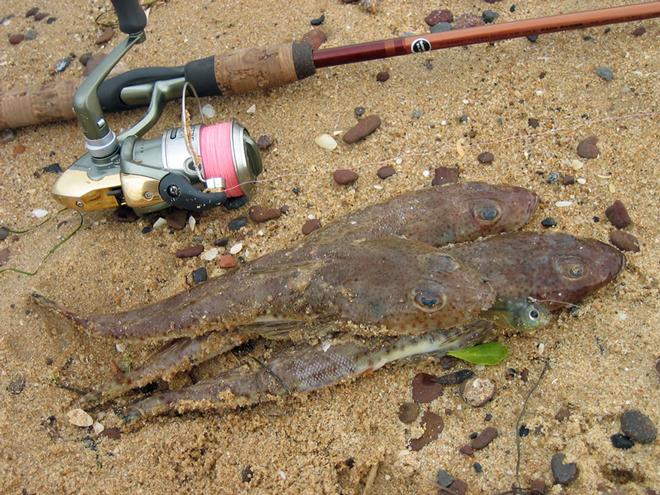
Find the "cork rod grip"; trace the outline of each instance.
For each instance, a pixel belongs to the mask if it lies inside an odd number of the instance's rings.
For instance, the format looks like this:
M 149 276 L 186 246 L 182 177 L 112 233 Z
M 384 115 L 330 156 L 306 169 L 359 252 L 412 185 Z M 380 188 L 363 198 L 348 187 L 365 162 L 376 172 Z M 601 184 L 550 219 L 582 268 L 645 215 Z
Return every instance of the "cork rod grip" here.
M 269 46 L 261 48 L 250 48 L 238 50 L 228 54 L 215 56 L 214 66 L 215 76 L 217 87 L 223 95 L 232 95 L 245 93 L 261 89 L 267 89 L 285 85 L 310 76 L 315 73 L 311 47 L 306 43 L 300 43 L 296 42 Z
M 67 120 L 76 118 L 72 107 L 73 96 L 80 82 L 76 80 L 65 80 L 61 81 L 49 82 L 37 88 L 25 90 L 0 93 L 0 129 L 21 127 L 60 120 Z

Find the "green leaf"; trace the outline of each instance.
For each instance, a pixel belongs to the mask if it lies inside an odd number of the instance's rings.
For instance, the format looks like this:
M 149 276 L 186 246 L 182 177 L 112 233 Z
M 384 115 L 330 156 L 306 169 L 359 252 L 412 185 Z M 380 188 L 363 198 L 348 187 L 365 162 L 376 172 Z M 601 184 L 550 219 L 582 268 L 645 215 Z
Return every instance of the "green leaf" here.
M 459 349 L 447 352 L 447 354 L 470 363 L 488 365 L 496 365 L 503 361 L 508 356 L 508 348 L 499 342 L 493 342 L 491 343 L 481 344 L 471 347 Z

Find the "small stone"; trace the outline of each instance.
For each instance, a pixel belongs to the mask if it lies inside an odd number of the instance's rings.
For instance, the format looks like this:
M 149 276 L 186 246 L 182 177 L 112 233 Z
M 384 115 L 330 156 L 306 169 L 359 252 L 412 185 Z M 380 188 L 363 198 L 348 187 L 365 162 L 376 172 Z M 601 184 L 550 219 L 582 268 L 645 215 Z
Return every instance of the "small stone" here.
M 41 208 L 35 208 L 37 209 L 33 209 L 31 213 L 32 217 L 39 219 L 43 218 L 49 214 L 48 210 Z
M 452 24 L 451 24 L 447 22 L 439 22 L 431 27 L 430 30 L 431 33 L 437 33 L 446 32 L 452 30 Z
M 184 210 L 172 209 L 165 215 L 165 219 L 169 227 L 175 230 L 180 230 L 184 229 L 187 224 L 188 216 L 188 212 Z
M 601 78 L 606 81 L 610 81 L 614 78 L 614 74 L 612 69 L 608 67 L 604 66 L 600 66 L 596 68 L 595 73 Z
M 5 266 L 8 261 L 10 256 L 10 252 L 9 248 L 5 248 L 1 250 L 0 251 L 0 266 Z
M 578 144 L 577 149 L 577 153 L 580 157 L 589 159 L 593 159 L 598 157 L 600 152 L 597 146 L 598 138 L 595 136 L 590 136 L 583 140 Z
M 377 81 L 383 83 L 387 81 L 390 77 L 390 75 L 388 71 L 381 71 L 377 73 L 376 78 Z
M 224 237 L 216 239 L 213 243 L 215 247 L 224 247 L 228 245 L 229 239 L 228 237 Z
M 113 28 L 111 27 L 106 27 L 99 35 L 96 39 L 95 43 L 98 45 L 102 45 L 110 41 L 113 37 L 115 33 Z
M 523 438 L 528 436 L 530 432 L 529 428 L 526 427 L 526 425 L 521 425 L 518 430 L 518 436 L 522 438 Z
M 54 70 L 56 73 L 60 73 L 66 70 L 69 65 L 71 60 L 68 58 L 63 58 L 58 61 L 55 66 Z
M 210 103 L 206 103 L 206 104 L 202 106 L 201 111 L 202 115 L 206 118 L 211 119 L 216 116 L 216 112 L 214 108 Z
M 105 429 L 104 425 L 99 422 L 95 422 L 92 427 L 94 432 L 96 435 L 100 435 L 104 430 Z
M 443 469 L 439 468 L 436 475 L 436 481 L 438 485 L 442 487 L 447 488 L 454 482 L 454 477 L 450 473 Z
M 35 21 L 40 21 L 44 19 L 49 16 L 49 13 L 45 12 L 38 12 L 34 17 Z
M 86 412 L 82 409 L 78 408 L 77 409 L 73 409 L 67 412 L 67 418 L 69 422 L 75 426 L 82 427 L 87 427 L 92 426 L 94 422 L 92 417 Z
M 418 403 L 430 403 L 436 398 L 442 395 L 444 387 L 435 381 L 437 377 L 424 373 L 419 373 L 412 379 L 412 396 L 414 401 Z
M 12 129 L 3 129 L 0 133 L 0 145 L 3 145 L 8 143 L 12 141 L 17 137 Z
M 243 483 L 249 483 L 252 481 L 254 474 L 251 467 L 249 465 L 242 469 L 241 474 L 241 479 Z
M 539 127 L 540 123 L 538 119 L 534 118 L 529 118 L 528 121 L 528 125 L 533 128 L 535 129 Z
M 605 213 L 609 221 L 618 229 L 622 229 L 630 225 L 632 221 L 623 202 L 617 199 L 611 206 L 606 209 Z
M 218 261 L 218 266 L 221 268 L 227 269 L 235 267 L 237 265 L 237 261 L 236 257 L 230 254 L 224 254 L 222 255 L 221 255 Z
M 459 450 L 460 453 L 467 456 L 473 456 L 474 454 L 474 450 L 471 446 L 466 444 L 467 445 L 462 446 Z
M 358 179 L 359 175 L 355 172 L 351 170 L 347 169 L 338 169 L 333 172 L 333 178 L 336 183 L 340 185 L 350 185 L 354 183 Z
M 141 230 L 142 234 L 146 234 L 150 233 L 153 229 L 153 227 L 151 226 L 146 226 Z
M 38 33 L 36 30 L 32 29 L 28 29 L 25 34 L 25 40 L 33 40 L 37 38 L 38 34 Z
M 476 473 L 482 473 L 483 471 L 483 467 L 480 463 L 476 462 L 473 465 L 473 467 Z
M 48 173 L 52 173 L 59 174 L 63 172 L 63 171 L 59 163 L 52 163 L 41 168 L 41 172 Z
M 620 433 L 616 433 L 610 437 L 612 445 L 616 448 L 625 450 L 629 449 L 633 447 L 635 443 L 631 438 L 624 434 Z
M 113 211 L 112 215 L 113 219 L 119 222 L 124 223 L 130 223 L 134 222 L 139 218 L 135 211 L 126 205 L 123 205 L 118 207 Z
M 646 33 L 646 30 L 642 25 L 631 32 L 632 35 L 637 37 L 641 36 Z
M 468 369 L 462 369 L 454 372 L 437 377 L 434 377 L 434 381 L 442 385 L 458 385 L 471 378 L 474 376 L 474 372 Z
M 455 20 L 453 29 L 460 29 L 473 27 L 477 26 L 484 25 L 484 22 L 482 18 L 478 16 L 470 14 L 460 14 Z
M 546 485 L 544 480 L 540 479 L 534 479 L 530 484 L 530 495 L 545 495 L 546 493 Z
M 21 376 L 15 376 L 10 382 L 7 387 L 8 392 L 13 395 L 18 395 L 24 390 L 26 382 L 25 378 Z
M 246 226 L 248 222 L 248 221 L 247 217 L 243 216 L 242 216 L 232 220 L 228 223 L 228 229 L 231 231 L 237 231 Z
M 478 378 L 474 377 L 463 383 L 462 390 L 462 394 L 464 401 L 473 407 L 481 407 L 490 401 L 494 396 L 496 390 L 495 383 L 489 379 Z
M 565 207 L 569 207 L 573 205 L 573 201 L 569 200 L 560 200 L 555 203 L 555 206 L 562 208 Z
M 175 254 L 176 257 L 181 259 L 195 257 L 199 256 L 204 250 L 203 245 L 193 245 L 188 247 L 177 250 Z
M 33 7 L 32 7 L 26 11 L 25 16 L 26 18 L 31 17 L 32 17 L 38 13 L 39 12 L 39 8 L 35 6 Z
M 439 363 L 441 367 L 443 370 L 447 370 L 451 369 L 456 366 L 459 362 L 462 362 L 460 360 L 452 356 L 444 356 L 440 358 Z
M 621 415 L 621 428 L 623 432 L 634 441 L 638 443 L 647 444 L 654 442 L 657 436 L 657 429 L 654 423 L 649 417 L 638 410 L 629 410 Z
M 213 248 L 206 250 L 202 253 L 200 257 L 205 261 L 212 261 L 218 256 L 219 252 L 220 251 L 216 248 Z
M 564 185 L 571 185 L 575 184 L 576 180 L 572 175 L 562 174 L 560 180 L 561 184 Z
M 304 235 L 308 235 L 321 227 L 321 222 L 317 219 L 310 219 L 303 224 L 302 228 L 302 232 Z
M 205 267 L 200 267 L 192 272 L 192 279 L 194 284 L 199 284 L 204 282 L 208 279 L 208 275 L 207 271 Z
M 256 104 L 252 104 L 246 111 L 247 114 L 255 114 L 256 112 Z
M 111 428 L 107 428 L 102 432 L 103 436 L 107 437 L 107 438 L 115 440 L 119 440 L 121 437 L 121 432 L 119 428 L 113 427 Z
M 320 135 L 315 138 L 315 143 L 320 147 L 328 151 L 332 151 L 337 148 L 337 143 L 335 139 L 331 136 L 326 133 Z
M 317 18 L 311 20 L 310 23 L 313 26 L 319 26 L 323 24 L 325 20 L 326 17 L 324 13 L 322 15 Z
M 462 480 L 458 479 L 455 479 L 453 483 L 449 486 L 450 492 L 453 495 L 466 495 L 468 490 L 468 486 L 467 483 Z
M 159 229 L 164 226 L 167 225 L 167 221 L 162 217 L 160 217 L 153 223 L 152 228 L 155 230 Z
M 302 38 L 301 41 L 311 46 L 312 50 L 316 50 L 320 48 L 327 40 L 326 33 L 322 30 L 318 28 L 314 28 L 306 33 Z
M 411 113 L 412 118 L 416 119 L 420 119 L 423 115 L 424 113 L 422 110 L 416 109 Z
M 14 155 L 19 155 L 24 153 L 27 149 L 24 145 L 19 143 L 20 144 L 15 145 L 13 151 Z
M 355 126 L 346 132 L 343 137 L 343 141 L 348 144 L 353 144 L 373 133 L 381 124 L 381 118 L 377 115 L 373 114 L 364 118 Z
M 267 135 L 261 135 L 257 140 L 257 144 L 259 148 L 261 151 L 265 151 L 269 149 L 273 144 L 274 142 L 271 136 Z
M 408 424 L 413 423 L 417 418 L 420 412 L 420 408 L 418 404 L 414 402 L 405 402 L 399 407 L 398 416 L 401 422 Z
M 487 427 L 475 438 L 470 442 L 470 446 L 475 450 L 480 450 L 484 448 L 492 442 L 498 435 L 498 430 L 494 427 Z
M 78 59 L 81 65 L 86 66 L 92 58 L 93 56 L 94 55 L 90 52 L 85 52 Z
M 256 223 L 261 223 L 276 219 L 280 217 L 282 213 L 280 209 L 274 208 L 264 208 L 258 205 L 254 205 L 249 209 L 248 214 L 251 220 Z
M 477 159 L 480 163 L 485 164 L 490 164 L 494 161 L 494 157 L 493 153 L 489 152 L 483 152 L 478 155 Z
M 53 24 L 57 19 L 56 17 L 50 16 L 46 21 L 47 24 Z
M 393 167 L 389 166 L 384 166 L 380 168 L 379 168 L 377 172 L 377 176 L 381 179 L 386 179 L 396 174 L 396 170 Z
M 358 106 L 354 108 L 354 114 L 356 118 L 360 118 L 363 117 L 366 111 L 365 107 L 361 106 Z
M 578 477 L 578 468 L 576 463 L 570 463 L 564 464 L 565 454 L 561 453 L 556 453 L 551 460 L 551 468 L 553 475 L 554 483 L 556 484 L 567 485 Z
M 453 22 L 454 18 L 453 13 L 449 10 L 443 9 L 441 10 L 433 10 L 426 16 L 424 20 L 430 28 L 435 25 L 442 22 L 447 23 Z
M 5 227 L 0 227 L 0 241 L 3 241 L 7 238 L 9 234 L 9 230 Z
M 22 34 L 11 34 L 13 35 L 9 35 L 8 40 L 11 45 L 17 45 L 23 41 L 25 40 L 25 36 Z
M 545 181 L 549 184 L 553 184 L 557 183 L 560 179 L 561 175 L 557 172 L 553 172 L 555 171 L 549 173 Z
M 615 230 L 609 232 L 609 239 L 610 243 L 622 251 L 639 252 L 640 248 L 638 239 L 633 235 L 623 231 Z
M 555 227 L 557 224 L 556 220 L 554 218 L 550 217 L 547 217 L 541 221 L 541 225 L 546 228 L 548 228 Z
M 421 422 L 425 429 L 421 437 L 413 439 L 412 438 L 409 445 L 412 451 L 418 451 L 437 438 L 444 428 L 444 422 L 440 416 L 430 411 L 426 411 L 423 416 Z
M 229 249 L 230 254 L 236 255 L 237 254 L 241 251 L 243 247 L 243 243 L 241 242 L 239 242 L 235 244 Z
M 482 12 L 482 17 L 483 21 L 487 24 L 492 23 L 500 16 L 497 12 L 490 10 L 486 10 Z
M 535 43 L 538 39 L 538 34 L 532 34 L 527 36 L 528 41 Z

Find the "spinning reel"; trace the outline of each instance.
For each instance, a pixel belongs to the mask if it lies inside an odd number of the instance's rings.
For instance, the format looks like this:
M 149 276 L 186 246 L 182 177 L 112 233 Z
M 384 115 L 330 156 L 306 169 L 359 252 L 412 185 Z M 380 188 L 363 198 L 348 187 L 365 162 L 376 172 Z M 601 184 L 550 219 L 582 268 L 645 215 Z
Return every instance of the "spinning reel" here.
M 112 69 L 133 46 L 145 41 L 146 16 L 137 0 L 111 0 L 118 16 L 121 31 L 128 35 L 92 72 L 75 93 L 73 107 L 84 133 L 87 152 L 77 160 L 54 184 L 53 193 L 65 206 L 84 211 L 92 211 L 126 205 L 140 214 L 161 210 L 171 206 L 192 211 L 198 211 L 226 204 L 233 198 L 249 194 L 254 180 L 262 171 L 262 163 L 257 145 L 243 126 L 234 120 L 218 124 L 186 126 L 184 117 L 182 127 L 167 130 L 159 139 L 140 139 L 158 120 L 167 101 L 185 93 L 188 84 L 184 75 L 165 70 L 163 79 L 149 78 L 148 82 L 132 85 L 127 92 L 122 91 L 121 96 L 130 101 L 150 101 L 146 113 L 137 123 L 123 133 L 116 135 L 105 120 L 97 91 Z

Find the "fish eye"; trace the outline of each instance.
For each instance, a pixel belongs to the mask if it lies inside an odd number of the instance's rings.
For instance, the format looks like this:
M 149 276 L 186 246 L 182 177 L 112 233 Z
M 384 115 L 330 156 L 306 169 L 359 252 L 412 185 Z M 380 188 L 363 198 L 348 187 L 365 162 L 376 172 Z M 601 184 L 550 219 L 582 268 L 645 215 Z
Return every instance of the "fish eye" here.
M 489 223 L 493 223 L 497 221 L 501 216 L 501 208 L 496 202 L 492 201 L 480 201 L 474 206 L 473 213 L 476 218 L 481 221 Z
M 439 310 L 446 305 L 447 297 L 441 290 L 425 288 L 421 289 L 418 288 L 413 291 L 413 300 L 416 306 L 423 311 L 431 313 Z
M 567 278 L 575 280 L 581 279 L 586 273 L 586 267 L 582 260 L 574 256 L 566 256 L 568 257 L 559 258 L 555 263 L 556 268 L 561 275 Z
M 537 321 L 539 317 L 540 316 L 538 311 L 535 309 L 531 309 L 533 310 L 530 310 L 528 315 L 529 315 L 530 320 L 535 321 Z

